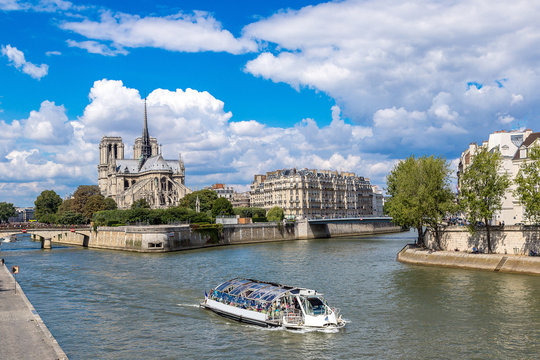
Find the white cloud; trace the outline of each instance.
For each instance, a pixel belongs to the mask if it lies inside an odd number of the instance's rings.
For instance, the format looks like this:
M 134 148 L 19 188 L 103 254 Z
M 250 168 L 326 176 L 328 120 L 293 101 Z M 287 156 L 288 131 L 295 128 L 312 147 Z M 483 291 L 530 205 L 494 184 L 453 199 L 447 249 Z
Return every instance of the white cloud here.
M 48 56 L 58 56 L 62 54 L 60 51 L 47 51 L 45 54 Z
M 1 49 L 2 55 L 6 56 L 10 61 L 11 65 L 34 78 L 38 80 L 47 75 L 48 71 L 48 65 L 42 64 L 38 66 L 30 62 L 26 61 L 23 52 L 12 46 L 8 44 L 8 45 L 2 47 Z
M 65 144 L 69 143 L 73 130 L 70 124 L 68 124 L 68 119 L 66 115 L 64 106 L 56 106 L 54 102 L 44 101 L 41 105 L 39 111 L 31 111 L 28 119 L 22 121 L 24 128 L 24 136 L 28 139 L 45 144 Z
M 99 21 L 85 20 L 78 22 L 66 22 L 61 25 L 63 29 L 72 31 L 93 40 L 111 41 L 116 48 L 121 49 L 125 48 L 154 47 L 172 51 L 191 52 L 211 51 L 238 54 L 257 50 L 256 42 L 246 39 L 237 39 L 228 31 L 223 29 L 220 23 L 207 12 L 197 11 L 192 14 L 185 14 L 181 13 L 165 17 L 143 17 L 122 13 L 103 12 Z
M 268 49 L 246 64 L 245 71 L 259 77 L 289 84 L 295 88 L 308 87 L 325 92 L 335 100 L 353 122 L 374 126 L 374 138 L 383 143 L 409 143 L 413 150 L 426 147 L 424 141 L 409 141 L 403 137 L 413 134 L 424 139 L 429 133 L 428 142 L 438 143 L 446 150 L 457 151 L 470 140 L 464 138 L 463 134 L 475 135 L 501 129 L 496 117 L 503 112 L 518 119 L 530 117 L 540 111 L 540 53 L 533 50 L 540 46 L 540 24 L 537 20 L 540 16 L 540 4 L 524 0 L 516 0 L 510 8 L 506 2 L 487 2 L 482 0 L 460 1 L 438 1 L 416 0 L 405 2 L 386 0 L 346 0 L 308 6 L 299 10 L 285 10 L 246 26 L 243 30 L 244 37 L 257 41 Z M 377 133 L 376 120 L 381 127 L 382 117 L 388 109 L 399 115 L 399 109 L 408 109 L 404 120 L 410 127 L 400 126 L 398 120 L 396 131 Z M 380 151 L 379 147 L 368 141 L 366 151 Z
M 9 0 L 0 0 L 0 10 L 8 11 L 21 10 L 30 10 L 38 12 L 50 12 L 65 11 L 74 8 L 71 2 L 62 0 L 47 0 L 31 1 Z M 81 8 L 79 5 L 75 8 Z
M 20 10 L 24 9 L 24 6 L 19 3 L 19 1 L 15 0 L 0 0 L 0 10 L 8 11 L 15 10 Z
M 75 47 L 87 50 L 90 54 L 91 53 L 108 56 L 115 56 L 119 54 L 126 55 L 127 51 L 121 48 L 119 49 L 112 49 L 105 45 L 101 43 L 94 41 L 83 41 L 79 42 L 69 39 L 65 42 L 71 47 Z

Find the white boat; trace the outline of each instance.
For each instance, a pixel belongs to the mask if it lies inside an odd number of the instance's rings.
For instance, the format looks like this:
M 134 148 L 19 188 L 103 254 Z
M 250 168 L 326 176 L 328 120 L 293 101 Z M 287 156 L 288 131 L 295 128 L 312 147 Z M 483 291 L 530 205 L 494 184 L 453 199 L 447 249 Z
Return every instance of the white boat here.
M 243 322 L 268 327 L 284 327 L 292 329 L 317 329 L 340 328 L 344 326 L 346 322 L 340 317 L 338 309 L 330 308 L 321 294 L 314 290 L 249 279 L 236 278 L 225 282 L 212 289 L 209 294 L 205 292 L 205 300 L 200 304 L 203 308 L 208 309 L 222 316 Z

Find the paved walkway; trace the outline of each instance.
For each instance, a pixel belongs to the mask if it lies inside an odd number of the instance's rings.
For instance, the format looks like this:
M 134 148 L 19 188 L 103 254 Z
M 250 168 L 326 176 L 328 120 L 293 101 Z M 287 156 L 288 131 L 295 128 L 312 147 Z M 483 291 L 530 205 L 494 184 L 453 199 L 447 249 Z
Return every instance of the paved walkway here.
M 19 285 L 17 283 L 17 294 L 14 293 L 15 285 L 13 277 L 5 265 L 0 265 L 0 359 L 6 360 L 15 359 L 36 359 L 40 360 L 57 359 L 67 359 L 67 357 L 45 325 L 30 302 L 29 302 Z

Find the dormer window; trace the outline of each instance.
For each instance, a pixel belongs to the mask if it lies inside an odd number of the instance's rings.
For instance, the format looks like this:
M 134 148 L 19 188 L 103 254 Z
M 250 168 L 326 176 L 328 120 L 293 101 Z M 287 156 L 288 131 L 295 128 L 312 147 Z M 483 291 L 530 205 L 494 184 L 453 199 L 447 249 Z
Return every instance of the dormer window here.
M 522 147 L 520 150 L 520 158 L 525 159 L 523 158 L 527 158 L 527 149 L 526 147 Z

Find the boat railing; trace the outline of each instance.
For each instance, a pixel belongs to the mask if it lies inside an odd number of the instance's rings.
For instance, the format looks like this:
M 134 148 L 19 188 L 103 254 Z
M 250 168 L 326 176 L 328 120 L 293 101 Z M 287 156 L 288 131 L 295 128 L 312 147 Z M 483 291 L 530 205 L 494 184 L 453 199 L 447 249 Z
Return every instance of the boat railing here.
M 286 322 L 290 324 L 299 324 L 303 322 L 303 317 L 301 311 L 297 309 L 293 309 L 295 310 L 289 310 L 284 313 L 283 318 L 284 322 Z

